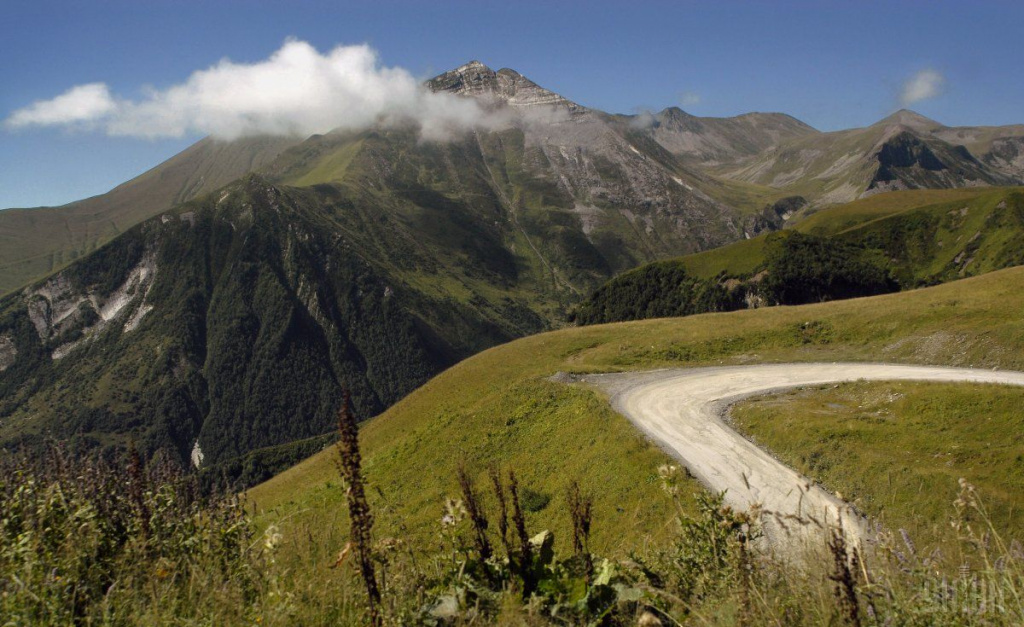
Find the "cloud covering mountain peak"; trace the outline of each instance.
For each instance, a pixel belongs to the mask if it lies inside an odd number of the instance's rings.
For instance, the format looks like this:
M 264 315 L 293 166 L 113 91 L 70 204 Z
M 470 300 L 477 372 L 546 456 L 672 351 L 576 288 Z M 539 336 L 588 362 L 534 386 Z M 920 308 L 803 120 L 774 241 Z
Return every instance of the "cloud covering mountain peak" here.
M 338 46 L 323 54 L 307 42 L 291 39 L 264 61 L 245 64 L 225 59 L 209 68 L 192 73 L 186 80 L 165 89 L 145 89 L 138 100 L 115 96 L 104 82 L 75 86 L 55 98 L 34 103 L 12 113 L 3 123 L 10 129 L 45 126 L 105 132 L 110 135 L 155 138 L 204 134 L 227 140 L 256 135 L 306 136 L 338 129 L 363 129 L 376 124 L 417 123 L 426 139 L 440 139 L 457 130 L 500 125 L 503 119 L 474 100 L 428 89 L 406 69 L 382 66 L 375 50 L 366 45 Z

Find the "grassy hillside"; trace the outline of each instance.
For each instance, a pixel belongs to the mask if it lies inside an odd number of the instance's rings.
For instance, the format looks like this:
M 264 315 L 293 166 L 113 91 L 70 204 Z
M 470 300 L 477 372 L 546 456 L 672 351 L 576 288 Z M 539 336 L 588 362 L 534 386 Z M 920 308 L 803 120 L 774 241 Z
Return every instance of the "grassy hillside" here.
M 946 207 L 970 205 L 992 194 L 1002 197 L 1003 192 L 984 188 L 933 190 L 908 190 L 878 194 L 848 203 L 828 207 L 794 219 L 787 228 L 811 235 L 827 236 L 855 229 L 869 222 L 929 207 Z M 689 274 L 699 279 L 711 279 L 723 274 L 734 277 L 750 276 L 764 260 L 764 243 L 771 233 L 766 233 L 756 237 L 671 260 L 681 262 Z
M 1018 538 L 1024 531 L 1020 516 L 1024 503 L 1024 418 L 1019 411 L 1024 401 L 1024 390 L 1007 386 L 902 382 L 888 383 L 860 382 L 810 388 L 762 397 L 741 403 L 732 410 L 734 426 L 799 471 L 816 479 L 892 529 L 906 528 L 914 538 L 930 538 L 941 544 L 952 563 L 959 559 L 954 550 L 956 534 L 949 524 L 950 504 L 957 498 L 959 478 L 966 477 L 979 489 L 996 528 L 1015 532 Z
M 443 496 L 456 494 L 455 469 L 460 460 L 480 474 L 492 462 L 516 468 L 534 490 L 557 497 L 573 477 L 595 493 L 595 546 L 606 552 L 624 551 L 663 531 L 666 521 L 664 501 L 655 488 L 657 467 L 665 458 L 637 435 L 624 419 L 610 412 L 597 393 L 544 380 L 557 371 L 608 371 L 725 363 L 860 360 L 1024 369 L 1023 269 L 1011 269 L 927 289 L 863 299 L 569 329 L 530 337 L 486 351 L 451 368 L 363 427 L 364 458 L 371 485 L 381 490 L 374 498 L 381 536 L 398 535 L 421 547 L 432 542 Z M 295 538 L 339 524 L 342 493 L 328 449 L 249 492 L 267 522 L 276 520 Z M 568 521 L 563 509 L 547 507 L 535 512 L 530 524 L 565 531 Z M 939 492 L 920 495 L 940 508 L 948 495 Z M 944 468 L 946 458 L 921 458 L 922 467 Z M 950 447 L 961 437 L 954 428 L 940 435 Z M 964 476 L 973 480 L 978 473 L 964 468 Z
M 822 210 L 796 221 L 789 230 L 765 234 L 720 248 L 668 261 L 656 262 L 616 277 L 576 308 L 576 320 L 584 324 L 728 310 L 763 304 L 795 304 L 885 292 L 933 284 L 1021 264 L 1024 244 L 1024 191 L 1019 188 L 989 188 L 968 190 L 929 190 L 893 192 Z
M 819 236 L 834 236 L 842 234 L 851 240 L 859 240 L 860 229 L 874 230 L 889 227 L 899 221 L 885 221 L 901 215 L 912 215 L 922 211 L 936 214 L 966 207 L 979 219 L 971 225 L 984 227 L 992 210 L 1009 195 L 1024 188 L 969 188 L 942 190 L 909 190 L 883 193 L 848 203 L 822 209 L 796 219 L 786 228 L 802 233 Z M 689 272 L 699 278 L 713 278 L 722 274 L 737 277 L 748 275 L 764 260 L 764 242 L 771 234 L 764 234 L 757 237 L 679 258 Z

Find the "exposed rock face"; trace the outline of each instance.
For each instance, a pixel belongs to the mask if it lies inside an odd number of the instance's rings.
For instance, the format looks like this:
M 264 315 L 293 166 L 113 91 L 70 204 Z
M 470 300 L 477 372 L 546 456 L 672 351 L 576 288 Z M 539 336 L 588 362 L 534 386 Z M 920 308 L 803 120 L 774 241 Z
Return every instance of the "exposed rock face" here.
M 60 334 L 77 323 L 89 308 L 91 309 L 88 297 L 75 291 L 66 275 L 62 273 L 53 277 L 40 287 L 33 291 L 25 290 L 26 305 L 30 319 L 36 329 L 40 339 L 45 341 Z M 83 303 L 87 305 L 86 309 L 82 308 Z
M 88 341 L 110 324 L 131 310 L 132 314 L 125 324 L 124 331 L 130 331 L 136 328 L 143 318 L 153 307 L 144 303 L 156 275 L 156 264 L 153 254 L 149 253 L 130 271 L 123 284 L 108 295 L 102 295 L 91 289 L 81 290 L 74 287 L 66 272 L 59 273 L 35 290 L 27 289 L 24 294 L 25 304 L 28 315 L 41 341 L 60 340 L 68 335 L 74 338 L 55 347 L 51 355 L 53 359 L 61 359 L 75 348 Z
M 1024 137 L 1007 137 L 994 140 L 990 151 L 982 159 L 986 164 L 1016 176 L 1024 181 Z
M 541 87 L 514 70 L 506 68 L 496 72 L 478 61 L 472 61 L 462 66 L 442 74 L 428 82 L 428 86 L 435 91 L 444 91 L 459 95 L 483 98 L 493 98 L 512 107 L 518 108 L 544 106 L 554 106 L 566 109 L 573 114 L 584 114 L 587 109 L 553 92 Z
M 196 440 L 190 454 L 190 460 L 193 467 L 197 469 L 201 467 L 205 456 L 201 448 L 198 440 Z
M 806 199 L 800 196 L 792 196 L 781 199 L 774 203 L 766 206 L 758 213 L 749 217 L 744 225 L 745 235 L 748 239 L 754 237 L 762 232 L 779 230 L 798 211 L 807 205 Z
M 902 132 L 884 144 L 875 157 L 881 166 L 875 180 L 887 181 L 895 179 L 894 168 L 908 168 L 916 166 L 931 171 L 946 170 L 947 166 L 939 160 L 926 144 L 908 132 Z M 971 158 L 968 153 L 967 158 Z
M 4 371 L 14 363 L 17 357 L 17 348 L 10 333 L 0 335 L 0 372 Z
M 895 133 L 882 144 L 875 155 L 878 167 L 868 187 L 869 192 L 899 189 L 960 187 L 984 185 L 1008 185 L 1014 182 L 1011 178 L 987 167 L 977 159 L 963 146 L 954 146 L 938 140 L 926 140 L 899 126 Z

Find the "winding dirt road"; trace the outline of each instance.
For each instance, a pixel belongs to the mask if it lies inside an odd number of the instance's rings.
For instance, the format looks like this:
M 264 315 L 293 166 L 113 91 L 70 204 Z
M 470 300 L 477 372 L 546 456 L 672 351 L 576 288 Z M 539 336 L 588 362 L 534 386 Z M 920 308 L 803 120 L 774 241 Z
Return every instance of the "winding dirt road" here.
M 866 521 L 843 501 L 769 455 L 725 424 L 722 419 L 729 406 L 747 397 L 797 387 L 860 380 L 906 380 L 1024 385 L 1024 372 L 863 363 L 804 363 L 702 368 L 585 376 L 581 380 L 608 392 L 613 407 L 661 445 L 711 491 L 725 491 L 725 503 L 743 511 L 757 504 L 763 508 L 764 531 L 770 543 L 777 546 L 796 541 L 821 541 L 821 526 L 795 524 L 793 516 L 834 524 L 839 516 L 849 539 L 857 542 L 868 538 Z

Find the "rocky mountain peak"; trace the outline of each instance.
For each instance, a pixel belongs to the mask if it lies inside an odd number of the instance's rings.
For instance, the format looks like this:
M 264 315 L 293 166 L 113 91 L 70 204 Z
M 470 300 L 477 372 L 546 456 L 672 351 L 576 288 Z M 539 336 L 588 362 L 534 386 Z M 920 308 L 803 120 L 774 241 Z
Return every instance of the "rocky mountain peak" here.
M 428 86 L 434 91 L 445 91 L 461 95 L 476 95 L 493 93 L 497 85 L 497 76 L 496 72 L 479 61 L 473 60 L 463 65 L 439 75 L 427 82 Z
M 495 100 L 514 107 L 529 107 L 541 105 L 567 107 L 572 114 L 586 112 L 585 108 L 556 93 L 541 87 L 515 70 L 506 68 L 496 71 L 477 60 L 473 60 L 459 67 L 439 75 L 427 81 L 427 87 L 436 92 L 443 91 L 459 95 Z
M 656 117 L 667 120 L 689 120 L 696 117 L 676 106 L 672 106 L 664 109 L 656 115 L 658 116 Z
M 876 123 L 875 126 L 902 126 L 917 131 L 926 131 L 944 127 L 942 124 L 913 111 L 906 109 L 900 109 L 900 110 Z

